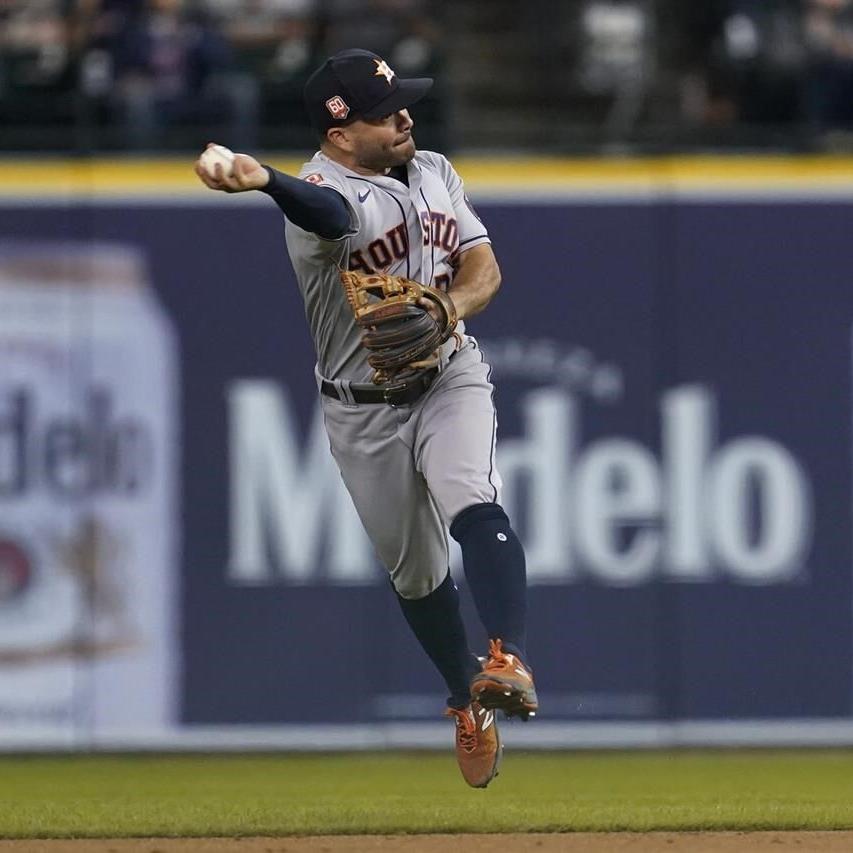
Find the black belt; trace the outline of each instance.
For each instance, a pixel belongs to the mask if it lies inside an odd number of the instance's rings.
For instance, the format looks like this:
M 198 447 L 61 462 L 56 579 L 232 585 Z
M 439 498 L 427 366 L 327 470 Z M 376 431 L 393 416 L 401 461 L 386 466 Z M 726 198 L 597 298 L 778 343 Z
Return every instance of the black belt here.
M 438 373 L 438 368 L 434 368 L 419 375 L 403 385 L 391 388 L 373 387 L 350 387 L 351 399 L 357 404 L 376 404 L 380 403 L 395 406 L 409 405 L 414 403 L 428 390 Z M 344 402 L 348 402 L 347 398 L 339 392 L 334 383 L 323 378 L 320 388 L 321 392 L 330 397 Z

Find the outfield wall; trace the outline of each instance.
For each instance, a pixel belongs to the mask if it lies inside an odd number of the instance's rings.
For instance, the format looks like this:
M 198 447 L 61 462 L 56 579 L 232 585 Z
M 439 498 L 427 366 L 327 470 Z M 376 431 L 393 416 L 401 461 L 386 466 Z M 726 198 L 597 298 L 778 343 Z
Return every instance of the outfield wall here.
M 490 231 L 505 277 L 500 296 L 470 327 L 495 367 L 504 501 L 526 546 L 530 584 L 530 650 L 543 706 L 536 725 L 513 726 L 506 739 L 518 746 L 654 746 L 668 744 L 853 743 L 853 589 L 851 583 L 851 400 L 853 160 L 666 160 L 613 162 L 459 161 L 471 195 Z M 195 187 L 189 162 L 3 162 L 0 172 L 0 748 L 323 748 L 445 745 L 441 684 L 411 639 L 340 484 L 319 420 L 310 343 L 275 207 L 265 196 L 223 196 Z M 466 604 L 473 640 L 485 643 L 472 609 Z

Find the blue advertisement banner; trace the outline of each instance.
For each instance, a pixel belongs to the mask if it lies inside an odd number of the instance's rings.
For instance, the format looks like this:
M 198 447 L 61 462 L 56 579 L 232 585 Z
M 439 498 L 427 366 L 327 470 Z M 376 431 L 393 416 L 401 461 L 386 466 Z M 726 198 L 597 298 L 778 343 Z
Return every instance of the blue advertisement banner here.
M 527 549 L 530 586 L 529 646 L 545 719 L 569 721 L 644 721 L 848 718 L 853 710 L 853 591 L 851 587 L 851 328 L 853 296 L 846 277 L 853 255 L 844 225 L 853 205 L 846 201 L 654 199 L 596 201 L 480 201 L 478 211 L 489 228 L 505 282 L 494 303 L 468 326 L 493 364 L 499 425 L 498 463 L 506 484 L 504 503 Z M 85 241 L 133 246 L 144 257 L 149 281 L 177 336 L 179 404 L 180 655 L 177 719 L 184 724 L 210 725 L 433 720 L 442 712 L 443 685 L 410 635 L 343 490 L 318 418 L 312 347 L 284 244 L 282 220 L 272 204 L 228 204 L 8 205 L 0 208 L 0 231 L 6 240 Z M 472 641 L 481 654 L 486 640 L 466 596 L 457 554 L 454 558 Z

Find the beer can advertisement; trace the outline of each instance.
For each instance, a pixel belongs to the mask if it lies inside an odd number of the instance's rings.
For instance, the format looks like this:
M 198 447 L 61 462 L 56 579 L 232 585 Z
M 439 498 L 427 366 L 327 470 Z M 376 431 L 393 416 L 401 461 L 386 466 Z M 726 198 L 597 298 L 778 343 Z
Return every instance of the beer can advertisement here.
M 0 516 L 0 737 L 74 744 L 81 732 L 96 731 L 106 736 L 163 732 L 174 722 L 177 651 L 174 612 L 178 587 L 176 505 L 176 348 L 171 327 L 147 281 L 144 259 L 138 250 L 116 243 L 33 241 L 0 244 Z
M 443 684 L 410 634 L 343 487 L 323 427 L 303 306 L 285 251 L 281 215 L 268 197 L 244 198 L 91 198 L 83 215 L 58 200 L 0 204 L 0 630 L 0 738 L 3 744 L 295 747 L 328 744 L 331 730 L 338 746 L 446 744 Z M 847 231 L 853 200 L 840 195 L 742 197 L 677 194 L 659 188 L 643 193 L 539 198 L 471 192 L 504 273 L 495 303 L 467 324 L 493 366 L 503 502 L 526 548 L 529 588 L 529 647 L 542 709 L 536 724 L 512 729 L 515 744 L 536 746 L 797 742 L 826 732 L 827 742 L 853 743 L 853 545 L 850 534 L 853 433 L 853 294 L 843 273 L 853 262 Z M 482 654 L 487 640 L 468 597 L 458 552 L 450 552 L 475 652 Z

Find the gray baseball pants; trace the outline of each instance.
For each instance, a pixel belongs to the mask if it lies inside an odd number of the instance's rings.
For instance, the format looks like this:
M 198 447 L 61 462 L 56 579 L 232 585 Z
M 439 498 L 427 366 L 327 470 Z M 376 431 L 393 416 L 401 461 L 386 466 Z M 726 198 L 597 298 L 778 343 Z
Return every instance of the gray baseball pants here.
M 321 394 L 325 424 L 333 454 L 362 523 L 397 591 L 403 598 L 418 599 L 429 595 L 446 577 L 449 564 L 447 529 L 459 512 L 477 503 L 501 503 L 501 480 L 495 464 L 496 419 L 490 369 L 474 339 L 468 337 L 463 347 L 444 363 L 428 391 L 413 405 L 394 407 L 382 404 L 352 405 Z

